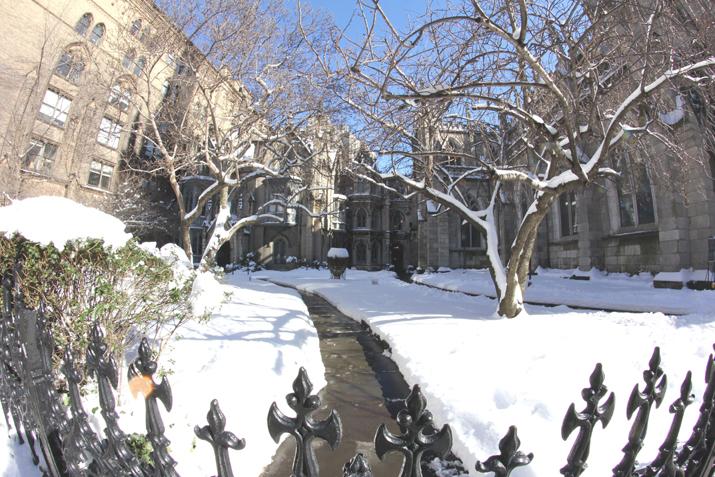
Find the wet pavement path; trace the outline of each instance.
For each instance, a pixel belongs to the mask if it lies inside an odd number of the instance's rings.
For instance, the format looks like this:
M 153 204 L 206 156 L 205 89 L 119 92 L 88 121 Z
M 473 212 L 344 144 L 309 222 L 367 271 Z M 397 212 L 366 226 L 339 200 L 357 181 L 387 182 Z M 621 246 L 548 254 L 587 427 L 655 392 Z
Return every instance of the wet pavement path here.
M 332 451 L 325 442 L 320 440 L 314 441 L 321 475 L 332 477 L 342 476 L 342 466 L 359 451 L 367 457 L 375 477 L 391 477 L 399 475 L 403 456 L 394 453 L 387 456 L 384 461 L 380 462 L 374 451 L 373 441 L 375 433 L 380 424 L 387 423 L 389 428 L 396 432 L 397 426 L 392 419 L 404 405 L 404 397 L 411 391 L 396 365 L 384 352 L 385 348 L 368 328 L 344 315 L 322 298 L 314 295 L 302 294 L 319 336 L 321 353 L 326 373 L 327 386 L 319 393 L 322 403 L 320 410 L 313 415 L 317 418 L 327 417 L 327 410 L 335 409 L 339 414 L 343 425 L 343 437 L 340 446 Z M 294 441 L 290 436 L 279 447 L 272 463 L 265 470 L 261 477 L 289 477 L 295 448 Z M 278 403 L 280 408 L 287 411 L 285 403 Z

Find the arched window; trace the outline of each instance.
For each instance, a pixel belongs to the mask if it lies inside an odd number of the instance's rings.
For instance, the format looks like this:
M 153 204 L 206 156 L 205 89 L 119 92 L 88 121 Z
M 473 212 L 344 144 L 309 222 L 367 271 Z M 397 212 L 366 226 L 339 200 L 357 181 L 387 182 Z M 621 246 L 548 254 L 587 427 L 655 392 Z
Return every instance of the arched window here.
M 135 49 L 131 49 L 126 52 L 122 61 L 122 64 L 124 68 L 128 69 L 133 65 L 135 56 Z
M 376 230 L 380 230 L 381 228 L 381 218 L 382 214 L 380 209 L 374 209 L 372 210 L 371 219 L 371 229 Z
M 391 230 L 396 231 L 401 230 L 405 221 L 405 216 L 399 211 L 397 210 L 392 212 L 391 219 Z
M 93 29 L 88 40 L 92 43 L 98 46 L 101 42 L 105 33 L 106 29 L 103 23 L 98 23 Z
M 133 71 L 134 75 L 139 76 L 140 76 L 144 69 L 146 61 L 144 57 L 139 57 L 136 61 L 134 65 L 134 69 Z
M 92 13 L 85 13 L 79 20 L 75 26 L 75 31 L 80 35 L 84 36 L 88 30 L 92 22 L 93 18 Z
M 64 78 L 73 83 L 78 83 L 81 78 L 82 73 L 85 67 L 81 52 L 77 50 L 68 50 L 63 53 L 55 69 L 55 74 Z
M 354 255 L 356 259 L 356 264 L 366 264 L 367 260 L 367 247 L 364 241 L 359 241 L 355 246 L 355 253 Z
M 130 31 L 131 36 L 137 36 L 141 32 L 142 26 L 142 22 L 140 19 L 136 19 L 132 24 Z
M 273 241 L 273 264 L 286 264 L 286 256 L 287 244 L 285 239 L 281 238 L 278 238 Z
M 367 226 L 367 212 L 363 209 L 359 209 L 356 214 L 356 218 L 355 227 L 358 228 L 366 228 Z

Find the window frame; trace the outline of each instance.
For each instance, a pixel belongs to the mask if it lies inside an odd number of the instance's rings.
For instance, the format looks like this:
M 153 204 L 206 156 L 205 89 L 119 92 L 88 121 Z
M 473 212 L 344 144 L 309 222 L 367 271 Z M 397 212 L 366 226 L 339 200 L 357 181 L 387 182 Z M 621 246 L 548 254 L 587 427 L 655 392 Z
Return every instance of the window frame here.
M 42 121 L 53 126 L 60 128 L 64 128 L 67 123 L 73 99 L 54 88 L 47 88 L 41 102 L 37 117 Z M 46 102 L 48 93 L 53 93 L 56 97 L 56 102 L 53 104 Z M 59 105 L 64 101 L 67 101 L 66 110 Z M 45 107 L 50 110 L 52 114 L 48 114 L 42 111 Z M 59 118 L 63 118 L 61 122 Z
M 572 237 L 578 235 L 577 209 L 578 207 L 578 195 L 573 191 L 569 191 L 561 194 L 558 199 L 559 229 L 560 237 Z M 567 210 L 564 215 L 564 206 Z M 563 220 L 566 215 L 567 220 Z
M 43 138 L 36 137 L 32 137 L 30 141 L 30 146 L 27 151 L 23 156 L 22 166 L 22 170 L 45 176 L 51 175 L 53 166 L 54 166 L 59 145 Z M 41 154 L 37 154 L 30 156 L 32 149 L 39 144 Z M 49 158 L 44 152 L 47 150 L 47 146 L 51 146 L 52 150 L 52 153 Z M 42 157 L 42 167 L 37 167 L 39 157 Z M 30 157 L 34 158 L 30 161 Z
M 79 84 L 86 65 L 82 55 L 76 51 L 66 50 L 62 54 L 53 71 L 53 74 L 60 77 L 73 84 Z
M 118 149 L 121 139 L 121 134 L 124 126 L 117 120 L 112 117 L 106 115 L 102 117 L 97 137 L 97 143 L 114 150 Z M 102 128 L 106 121 L 110 122 L 110 128 L 106 130 Z M 102 139 L 104 132 L 106 136 L 106 142 Z
M 368 219 L 367 221 L 368 214 L 365 208 L 359 208 L 355 214 L 355 229 L 367 229 L 367 225 Z M 363 218 L 363 220 L 360 219 Z
M 98 159 L 92 159 L 87 177 L 86 186 L 103 191 L 111 191 L 112 184 L 115 166 L 109 162 Z M 92 184 L 91 181 L 93 173 L 98 177 L 97 184 Z M 99 165 L 98 171 L 94 170 L 94 166 L 95 164 Z M 108 169 L 108 175 L 106 174 Z
M 91 26 L 93 22 L 93 15 L 89 12 L 85 12 L 80 18 L 75 25 L 74 30 L 76 33 L 83 37 L 85 37 Z M 87 20 L 85 25 L 85 19 Z
M 100 23 L 95 24 L 90 33 L 88 39 L 89 42 L 96 46 L 100 46 L 106 33 L 106 27 L 104 23 L 100 22 Z M 101 28 L 101 33 L 97 34 L 97 28 Z
M 618 169 L 622 175 L 615 181 L 619 223 L 621 228 L 635 228 L 652 225 L 657 222 L 655 207 L 655 201 L 652 189 L 652 183 L 645 163 L 636 163 L 627 152 L 623 152 L 616 157 Z M 637 173 L 639 177 L 635 177 L 633 169 L 634 165 L 640 169 Z M 626 216 L 630 220 L 623 220 Z M 630 212 L 627 204 L 630 203 Z
M 480 229 L 464 219 L 460 227 L 460 245 L 463 250 L 482 250 L 486 248 L 485 244 L 484 235 Z

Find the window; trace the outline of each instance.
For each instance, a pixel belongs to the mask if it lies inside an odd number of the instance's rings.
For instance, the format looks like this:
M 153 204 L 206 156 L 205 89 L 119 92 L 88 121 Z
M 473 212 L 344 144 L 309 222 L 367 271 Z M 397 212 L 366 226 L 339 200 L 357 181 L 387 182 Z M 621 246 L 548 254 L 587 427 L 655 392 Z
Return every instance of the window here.
M 28 150 L 24 156 L 23 167 L 27 170 L 42 174 L 50 174 L 54 163 L 55 155 L 56 157 L 57 146 L 39 139 L 34 139 L 30 142 Z
M 88 40 L 95 45 L 99 45 L 100 44 L 105 33 L 106 29 L 103 23 L 98 23 L 93 29 Z
M 193 260 L 194 264 L 200 262 L 202 256 L 203 248 L 203 237 L 202 230 L 198 229 L 190 229 L 190 236 Z
M 391 230 L 396 231 L 401 230 L 405 221 L 405 216 L 399 211 L 394 211 L 391 216 L 391 222 L 390 226 Z
M 93 18 L 92 13 L 85 13 L 79 20 L 75 26 L 75 31 L 82 36 L 84 36 L 88 30 L 92 22 Z
M 367 261 L 367 247 L 364 241 L 359 241 L 355 247 L 355 256 L 357 264 L 365 264 Z
M 381 223 L 382 213 L 381 209 L 374 209 L 372 210 L 371 219 L 371 229 L 375 230 L 379 230 L 381 227 Z
M 55 69 L 55 74 L 64 78 L 73 83 L 77 83 L 80 79 L 85 66 L 81 56 L 78 52 L 67 51 L 63 53 Z
M 140 76 L 144 69 L 146 61 L 144 57 L 139 57 L 135 62 L 133 72 L 135 76 Z
M 90 186 L 100 188 L 104 190 L 109 190 L 111 186 L 111 181 L 114 168 L 112 165 L 107 164 L 97 161 L 92 161 L 90 167 L 87 183 Z
M 655 217 L 651 187 L 645 165 L 641 162 L 634 161 L 625 153 L 619 160 L 619 167 L 622 177 L 617 181 L 619 208 L 621 227 L 635 226 L 654 223 Z
M 363 180 L 359 180 L 356 185 L 356 193 L 361 194 L 369 194 L 370 192 L 370 185 L 367 181 Z
M 475 248 L 485 248 L 483 242 L 483 236 L 480 230 L 475 226 L 465 221 L 461 225 L 461 244 L 462 248 L 474 249 Z
M 356 214 L 356 218 L 355 225 L 356 228 L 366 228 L 367 226 L 367 212 L 363 209 L 359 209 Z
M 573 192 L 566 192 L 559 196 L 560 231 L 562 237 L 573 235 L 577 233 L 576 213 L 577 201 L 576 194 Z
M 69 111 L 71 104 L 71 99 L 53 90 L 47 89 L 43 98 L 38 115 L 40 119 L 51 124 L 59 127 L 63 127 L 67 120 Z
M 130 31 L 131 36 L 138 36 L 141 31 L 142 27 L 142 22 L 140 19 L 136 19 L 132 24 Z
M 97 139 L 99 143 L 116 150 L 117 146 L 118 148 L 122 126 L 116 121 L 107 117 L 103 117 L 100 126 L 99 133 Z
M 109 95 L 108 102 L 117 108 L 122 111 L 126 111 L 129 106 L 131 98 L 131 90 L 124 88 L 120 85 L 116 85 L 111 88 Z
M 135 50 L 131 49 L 126 52 L 122 61 L 122 64 L 125 69 L 130 69 L 131 67 L 134 63 L 135 54 Z

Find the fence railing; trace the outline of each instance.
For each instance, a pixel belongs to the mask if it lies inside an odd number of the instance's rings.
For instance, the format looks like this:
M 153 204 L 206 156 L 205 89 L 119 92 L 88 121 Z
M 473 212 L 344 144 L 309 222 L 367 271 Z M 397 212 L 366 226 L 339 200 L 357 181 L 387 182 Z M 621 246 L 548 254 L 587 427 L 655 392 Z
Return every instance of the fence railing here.
M 161 407 L 170 412 L 172 405 L 171 388 L 167 379 L 155 380 L 157 366 L 147 341 L 142 340 L 137 358 L 128 369 L 128 379 L 139 381 L 139 388 L 145 390 L 146 436 L 152 447 L 151 462 L 141 461 L 131 450 L 115 409 L 115 393 L 118 383 L 118 368 L 106 346 L 100 326 L 93 327 L 86 351 L 86 374 L 97 382 L 101 415 L 105 423 L 104 437 L 100 437 L 89 424 L 80 391 L 80 375 L 73 361 L 71 349 L 66 350 L 61 369 L 67 384 L 70 405 L 65 406 L 55 388 L 51 361 L 54 348 L 42 308 L 30 310 L 23 305 L 22 295 L 10 276 L 2 282 L 3 306 L 0 327 L 0 400 L 8 427 L 14 427 L 21 442 L 28 442 L 34 460 L 47 476 L 131 476 L 135 477 L 178 476 L 164 431 Z M 651 463 L 636 463 L 653 406 L 658 407 L 664 400 L 667 379 L 660 365 L 660 351 L 656 348 L 643 375 L 645 385 L 634 387 L 627 404 L 626 416 L 633 421 L 620 461 L 613 469 L 613 477 L 712 477 L 715 467 L 715 358 L 710 354 L 706 368 L 706 386 L 697 421 L 688 439 L 683 444 L 678 441 L 685 410 L 693 401 L 690 371 L 685 377 L 678 396 L 671 405 L 672 423 L 656 458 Z M 320 438 L 334 448 L 340 445 L 343 430 L 340 418 L 334 410 L 326 419 L 316 420 L 311 415 L 320 405 L 320 398 L 312 394 L 312 384 L 302 367 L 286 400 L 296 417 L 284 415 L 275 402 L 268 410 L 268 431 L 276 443 L 283 434 L 292 435 L 297 444 L 291 475 L 297 477 L 318 477 L 319 469 L 312 442 Z M 447 423 L 437 430 L 419 387 L 415 385 L 405 400 L 405 408 L 396 415 L 399 433 L 392 433 L 384 423 L 377 430 L 374 441 L 376 454 L 381 459 L 388 453 L 399 452 L 405 460 L 399 477 L 421 477 L 423 456 L 446 456 L 452 447 L 452 433 Z M 579 477 L 585 470 L 594 429 L 599 422 L 606 428 L 613 416 L 615 406 L 614 393 L 608 394 L 601 365 L 597 364 L 582 395 L 586 405 L 579 413 L 574 403 L 570 406 L 563 421 L 561 432 L 564 441 L 575 431 L 577 436 L 560 472 L 564 477 Z M 246 443 L 226 428 L 226 419 L 215 399 L 210 403 L 206 425 L 195 427 L 196 436 L 213 446 L 217 476 L 233 477 L 229 450 L 242 450 Z M 516 468 L 530 464 L 534 455 L 522 453 L 516 427 L 511 426 L 499 444 L 499 453 L 475 465 L 479 473 L 493 472 L 496 477 L 507 477 Z M 358 453 L 343 468 L 343 477 L 373 477 L 365 456 Z

